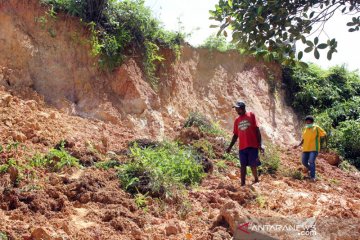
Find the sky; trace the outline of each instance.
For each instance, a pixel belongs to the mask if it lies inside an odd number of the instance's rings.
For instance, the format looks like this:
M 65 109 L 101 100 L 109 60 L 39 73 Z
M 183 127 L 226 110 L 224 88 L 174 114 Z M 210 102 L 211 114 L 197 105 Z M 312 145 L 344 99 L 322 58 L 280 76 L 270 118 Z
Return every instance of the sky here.
M 209 19 L 209 10 L 213 9 L 218 0 L 145 0 L 145 5 L 149 7 L 153 12 L 154 16 L 161 21 L 166 29 L 177 31 L 181 28 L 187 33 L 192 33 L 186 40 L 195 47 L 204 42 L 205 39 L 212 34 L 217 32 L 217 29 L 209 28 L 210 24 L 217 24 L 218 22 Z M 326 50 L 320 51 L 320 59 L 316 60 L 313 56 L 313 54 L 305 54 L 302 60 L 313 62 L 324 68 L 327 68 L 336 65 L 345 64 L 349 70 L 360 70 L 360 31 L 351 33 L 347 32 L 346 22 L 353 16 L 342 16 L 341 14 L 337 14 L 327 22 L 324 30 L 330 38 L 335 38 L 338 42 L 338 53 L 334 53 L 331 61 L 327 60 L 326 55 Z M 322 41 L 326 42 L 327 38 L 325 34 L 319 36 L 320 42 Z M 298 48 L 300 50 L 304 47 L 299 45 Z

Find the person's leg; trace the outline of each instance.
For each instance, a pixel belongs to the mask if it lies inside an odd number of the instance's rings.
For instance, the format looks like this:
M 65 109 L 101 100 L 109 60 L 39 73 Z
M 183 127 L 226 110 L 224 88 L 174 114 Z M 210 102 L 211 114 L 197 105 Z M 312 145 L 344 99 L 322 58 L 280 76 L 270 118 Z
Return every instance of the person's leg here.
M 310 173 L 310 178 L 313 180 L 315 180 L 315 169 L 316 171 L 315 162 L 316 158 L 318 154 L 317 150 L 309 153 L 309 158 L 308 158 Z
M 303 152 L 302 155 L 302 163 L 309 171 L 310 169 L 309 162 L 308 164 L 310 152 Z
M 243 186 L 245 185 L 246 175 L 246 168 L 248 164 L 248 158 L 247 149 L 244 149 L 239 151 L 240 166 L 241 180 L 241 186 Z
M 261 165 L 261 163 L 259 159 L 259 155 L 258 152 L 259 152 L 257 148 L 249 148 L 249 154 L 248 156 L 249 164 L 251 167 L 252 172 L 254 179 L 254 181 L 255 183 L 259 181 L 258 177 L 257 168 L 257 167 Z
M 257 167 L 255 166 L 251 166 L 252 173 L 254 177 L 254 181 L 255 183 L 259 182 L 258 177 L 257 171 Z

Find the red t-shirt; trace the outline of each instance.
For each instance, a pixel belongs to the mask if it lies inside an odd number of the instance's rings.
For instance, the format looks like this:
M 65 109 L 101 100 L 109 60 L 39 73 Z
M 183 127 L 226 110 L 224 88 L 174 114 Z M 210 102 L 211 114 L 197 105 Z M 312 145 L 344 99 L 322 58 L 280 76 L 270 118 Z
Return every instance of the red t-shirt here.
M 233 133 L 238 136 L 239 140 L 239 149 L 241 150 L 250 147 L 258 148 L 260 144 L 259 143 L 257 137 L 256 130 L 258 126 L 255 116 L 252 112 L 246 112 L 244 115 L 240 116 L 235 120 L 234 125 L 234 129 Z

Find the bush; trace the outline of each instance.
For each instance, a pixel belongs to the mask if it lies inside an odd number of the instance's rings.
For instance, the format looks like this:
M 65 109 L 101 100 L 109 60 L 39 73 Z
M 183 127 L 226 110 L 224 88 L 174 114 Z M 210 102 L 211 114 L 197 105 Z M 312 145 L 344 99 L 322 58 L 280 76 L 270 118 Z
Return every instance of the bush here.
M 278 149 L 275 145 L 270 143 L 266 143 L 266 147 L 265 152 L 263 156 L 260 156 L 260 161 L 261 159 L 262 164 L 259 168 L 259 172 L 261 173 L 270 174 L 275 174 L 277 171 L 279 167 L 280 161 L 280 153 Z
M 197 112 L 191 112 L 188 117 L 184 124 L 184 127 L 198 127 L 201 132 L 213 135 L 227 137 L 227 134 L 225 130 L 221 128 L 219 123 L 217 122 L 213 122 L 211 121 L 203 115 Z
M 177 143 L 165 143 L 153 148 L 141 148 L 136 145 L 130 148 L 131 154 L 133 160 L 117 168 L 120 181 L 124 189 L 133 194 L 139 193 L 146 194 L 148 191 L 151 196 L 158 197 L 169 197 L 178 189 L 185 185 L 186 186 L 199 183 L 202 179 L 204 175 L 203 168 L 197 161 L 196 153 L 191 148 L 178 145 Z
M 337 129 L 333 131 L 333 136 L 331 139 L 330 143 L 329 143 L 331 147 L 338 149 L 339 153 L 343 156 L 352 164 L 360 170 L 360 120 L 358 121 L 352 120 L 341 122 Z
M 224 52 L 237 49 L 236 45 L 228 42 L 224 36 L 217 36 L 214 34 L 205 39 L 205 40 L 203 44 L 198 47 L 205 48 L 206 48 L 210 50 L 216 50 L 220 52 Z

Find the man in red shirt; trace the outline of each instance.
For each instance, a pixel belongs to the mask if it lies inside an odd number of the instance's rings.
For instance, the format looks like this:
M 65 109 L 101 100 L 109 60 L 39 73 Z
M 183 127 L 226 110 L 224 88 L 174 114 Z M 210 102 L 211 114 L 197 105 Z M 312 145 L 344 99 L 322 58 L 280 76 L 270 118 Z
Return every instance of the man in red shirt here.
M 241 101 L 237 101 L 233 107 L 234 107 L 239 116 L 234 123 L 234 127 L 232 140 L 229 146 L 226 150 L 227 153 L 229 153 L 239 137 L 239 155 L 241 167 L 241 186 L 245 186 L 246 172 L 246 167 L 250 165 L 255 181 L 255 183 L 258 182 L 257 167 L 261 165 L 259 158 L 259 149 L 263 154 L 262 140 L 260 131 L 255 116 L 252 112 L 246 112 L 245 103 Z

